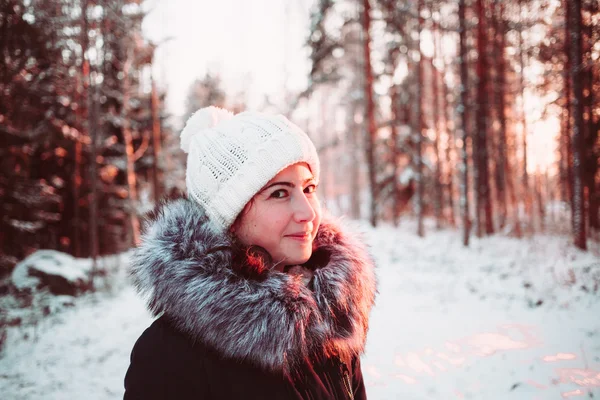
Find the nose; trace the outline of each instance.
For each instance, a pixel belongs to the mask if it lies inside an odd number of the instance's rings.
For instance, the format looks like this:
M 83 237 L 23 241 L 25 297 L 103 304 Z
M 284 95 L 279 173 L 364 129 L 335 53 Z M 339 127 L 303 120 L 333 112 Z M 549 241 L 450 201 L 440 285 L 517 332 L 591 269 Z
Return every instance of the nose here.
M 309 200 L 303 192 L 295 195 L 292 203 L 293 211 L 293 217 L 296 222 L 301 222 L 312 221 L 316 218 L 316 213 L 312 205 Z

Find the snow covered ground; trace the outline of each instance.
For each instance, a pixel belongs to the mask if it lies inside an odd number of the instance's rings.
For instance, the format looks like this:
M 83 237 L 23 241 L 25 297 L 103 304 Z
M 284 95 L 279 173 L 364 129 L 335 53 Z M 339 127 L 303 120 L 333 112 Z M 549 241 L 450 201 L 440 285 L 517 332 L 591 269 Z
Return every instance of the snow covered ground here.
M 564 237 L 541 236 L 520 240 L 498 236 L 472 241 L 471 248 L 463 249 L 459 232 L 448 230 L 439 232 L 429 231 L 425 239 L 417 238 L 413 224 L 407 223 L 401 228 L 382 227 L 375 230 L 365 228 L 379 266 L 380 292 L 373 314 L 363 369 L 370 399 L 535 399 L 596 398 L 600 397 L 600 288 L 600 263 L 597 246 L 588 253 L 582 253 L 567 245 Z M 123 397 L 123 380 L 133 343 L 152 320 L 129 285 L 113 294 L 93 294 L 77 300 L 76 307 L 60 314 L 49 317 L 35 328 L 11 328 L 6 348 L 0 357 L 1 399 L 113 399 Z
M 462 248 L 460 234 L 452 231 L 430 232 L 423 240 L 412 234 L 414 228 L 395 230 L 383 227 L 372 233 L 371 241 L 380 265 L 380 295 L 373 313 L 367 353 L 363 359 L 363 368 L 370 396 L 375 399 L 557 399 L 572 397 L 588 398 L 600 396 L 600 288 L 595 294 L 591 292 L 600 279 L 600 260 L 595 254 L 580 252 L 568 245 L 564 237 L 539 236 L 522 240 L 500 237 L 473 239 L 470 249 Z

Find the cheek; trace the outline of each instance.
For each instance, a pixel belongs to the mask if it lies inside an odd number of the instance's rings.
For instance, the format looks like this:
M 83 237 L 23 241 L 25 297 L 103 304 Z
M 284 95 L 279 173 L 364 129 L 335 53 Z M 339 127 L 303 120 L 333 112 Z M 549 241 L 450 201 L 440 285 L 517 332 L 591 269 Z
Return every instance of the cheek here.
M 283 218 L 281 214 L 275 213 L 277 214 L 270 216 L 272 217 L 265 221 L 267 222 L 264 227 L 266 234 L 274 238 L 279 236 L 284 233 L 288 221 L 284 218 Z
M 286 220 L 282 217 L 281 213 L 274 209 L 263 210 L 259 207 L 257 207 L 248 213 L 242 221 L 239 232 L 239 237 L 245 245 L 258 245 L 264 247 L 269 247 L 277 244 L 281 236 L 285 231 L 287 224 Z
M 243 215 L 238 226 L 235 230 L 235 233 L 242 243 L 246 245 L 256 245 L 256 237 L 260 235 L 260 216 L 256 214 L 258 213 L 254 206 Z

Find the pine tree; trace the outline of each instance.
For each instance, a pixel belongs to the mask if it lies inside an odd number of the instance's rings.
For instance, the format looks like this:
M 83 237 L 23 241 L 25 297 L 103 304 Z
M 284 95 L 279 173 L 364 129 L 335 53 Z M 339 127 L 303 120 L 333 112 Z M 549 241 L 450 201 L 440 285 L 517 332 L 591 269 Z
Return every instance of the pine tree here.
M 115 0 L 98 4 L 84 0 L 55 2 L 48 0 L 24 3 L 11 0 L 3 0 L 0 21 L 4 34 L 0 35 L 0 49 L 6 67 L 1 70 L 0 90 L 7 95 L 0 98 L 0 137 L 4 145 L 0 149 L 0 154 L 5 161 L 0 165 L 0 210 L 6 217 L 0 223 L 2 235 L 7 234 L 1 249 L 8 270 L 18 260 L 40 247 L 65 251 L 77 256 L 99 255 L 125 250 L 130 246 L 130 233 L 124 223 L 130 213 L 138 213 L 137 204 L 132 204 L 127 186 L 124 158 L 127 153 L 122 130 L 127 127 L 132 137 L 136 186 L 133 190 L 147 190 L 150 171 L 154 169 L 155 159 L 148 151 L 153 124 L 150 90 L 143 89 L 148 83 L 142 71 L 151 63 L 153 49 L 141 37 L 142 7 L 135 1 Z M 129 100 L 123 105 L 123 55 L 132 49 L 134 55 L 129 74 Z M 161 113 L 163 103 L 155 105 Z

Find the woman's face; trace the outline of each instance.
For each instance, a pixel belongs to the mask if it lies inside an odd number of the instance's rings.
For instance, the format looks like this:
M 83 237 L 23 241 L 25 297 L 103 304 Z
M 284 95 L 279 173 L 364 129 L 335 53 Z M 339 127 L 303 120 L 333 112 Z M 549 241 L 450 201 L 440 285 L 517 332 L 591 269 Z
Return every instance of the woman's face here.
M 240 218 L 232 229 L 243 244 L 260 246 L 268 252 L 277 266 L 302 264 L 308 260 L 312 253 L 312 244 L 319 227 L 321 219 L 321 208 L 316 192 L 316 183 L 311 172 L 306 163 L 299 163 L 290 166 L 281 171 L 272 179 L 256 194 L 243 211 Z

